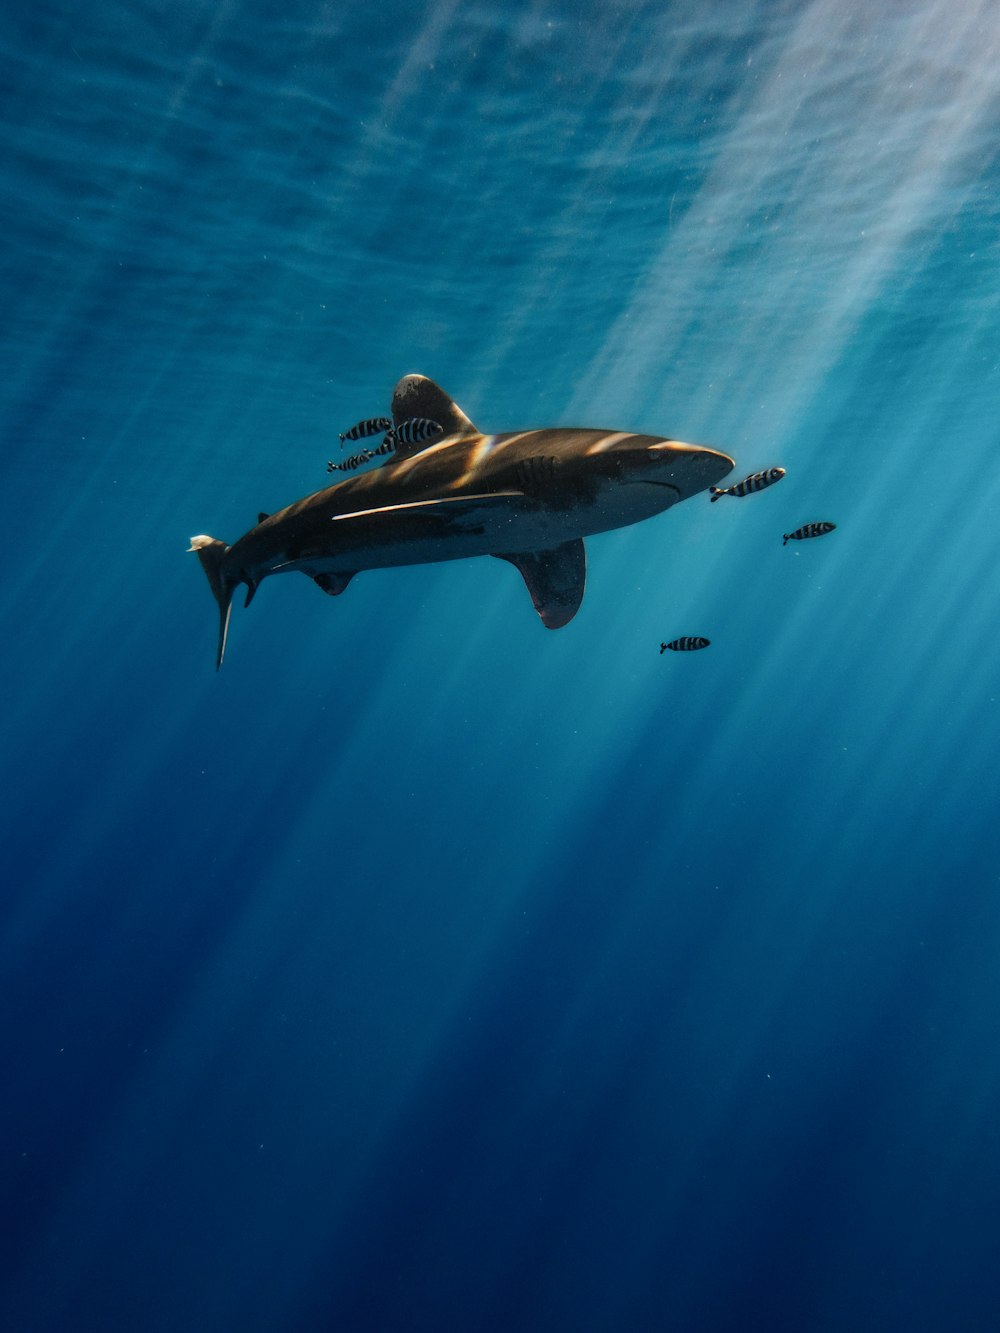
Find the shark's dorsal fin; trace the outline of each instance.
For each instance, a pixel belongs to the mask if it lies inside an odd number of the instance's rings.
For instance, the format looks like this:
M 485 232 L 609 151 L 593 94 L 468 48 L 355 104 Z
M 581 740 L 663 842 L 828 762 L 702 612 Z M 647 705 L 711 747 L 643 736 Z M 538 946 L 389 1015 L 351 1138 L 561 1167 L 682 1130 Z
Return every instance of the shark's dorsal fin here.
M 433 380 L 421 375 L 411 374 L 400 379 L 395 388 L 392 401 L 393 424 L 397 426 L 412 418 L 428 419 L 439 423 L 445 436 L 477 434 L 476 428 L 458 406 Z M 407 457 L 437 442 L 440 437 L 434 439 L 421 441 L 409 445 L 399 442 L 396 451 L 396 457 Z
M 574 617 L 582 601 L 585 589 L 586 563 L 585 547 L 582 539 L 575 539 L 550 549 L 533 552 L 496 553 L 497 557 L 514 565 L 521 572 L 537 613 L 547 628 L 554 629 L 564 626 Z
M 271 515 L 261 510 L 258 514 L 258 525 L 264 522 Z

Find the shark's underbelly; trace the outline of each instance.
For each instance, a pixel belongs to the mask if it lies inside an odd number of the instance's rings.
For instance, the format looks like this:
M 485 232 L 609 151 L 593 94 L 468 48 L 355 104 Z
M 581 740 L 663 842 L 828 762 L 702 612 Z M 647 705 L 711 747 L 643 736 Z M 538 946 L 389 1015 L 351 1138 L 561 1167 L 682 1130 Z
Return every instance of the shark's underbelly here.
M 324 573 L 347 574 L 365 569 L 397 567 L 490 555 L 545 551 L 571 541 L 638 522 L 665 510 L 678 500 L 673 488 L 637 485 L 621 488 L 590 503 L 559 508 L 518 497 L 461 502 L 428 512 L 404 509 L 394 513 L 329 518 L 329 529 L 313 530 L 308 539 L 294 543 L 257 565 L 256 578 L 275 573 L 298 571 L 313 575 Z

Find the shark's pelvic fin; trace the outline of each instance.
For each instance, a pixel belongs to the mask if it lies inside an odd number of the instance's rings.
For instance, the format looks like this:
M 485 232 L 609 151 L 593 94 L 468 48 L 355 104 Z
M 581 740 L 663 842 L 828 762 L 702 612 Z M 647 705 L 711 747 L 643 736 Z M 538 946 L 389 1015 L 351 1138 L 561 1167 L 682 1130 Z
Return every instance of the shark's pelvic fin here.
M 556 629 L 565 626 L 575 615 L 581 604 L 585 589 L 586 557 L 583 539 L 575 539 L 550 549 L 533 552 L 496 553 L 497 557 L 514 565 L 521 573 L 537 613 L 547 628 Z
M 216 669 L 220 669 L 224 657 L 234 584 L 229 583 L 222 575 L 222 561 L 229 548 L 225 543 L 206 535 L 192 537 L 188 550 L 197 554 L 219 608 L 220 616 Z M 248 603 L 252 592 L 252 588 L 248 595 Z
M 313 577 L 313 581 L 327 594 L 335 596 L 343 593 L 354 576 L 354 571 L 345 574 L 329 573 L 322 573 Z
M 478 433 L 474 425 L 443 389 L 430 379 L 422 375 L 412 374 L 403 377 L 397 384 L 393 393 L 392 408 L 393 423 L 396 427 L 411 418 L 422 418 L 437 422 L 445 435 L 466 435 Z M 405 457 L 435 443 L 435 439 L 420 441 L 411 444 L 397 443 L 396 457 Z

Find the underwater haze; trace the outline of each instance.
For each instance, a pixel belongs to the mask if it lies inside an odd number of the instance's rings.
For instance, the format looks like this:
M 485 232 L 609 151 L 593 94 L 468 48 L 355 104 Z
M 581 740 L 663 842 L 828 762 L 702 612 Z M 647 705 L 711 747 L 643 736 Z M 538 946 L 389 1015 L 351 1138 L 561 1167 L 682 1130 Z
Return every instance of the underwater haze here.
M 0 1203 L 0 1325 L 11 1333 L 394 1333 L 398 1330 L 984 1333 L 997 1327 L 1000 1164 L 1000 947 L 998 565 L 1000 558 L 1000 14 L 989 0 L 666 0 L 436 0 L 432 3 L 39 0 L 0 19 L 3 576 Z M 189 539 L 203 532 L 233 543 L 266 512 L 322 488 L 350 423 L 386 411 L 397 379 L 430 375 L 485 432 L 563 425 L 635 431 L 711 445 L 737 460 L 729 481 L 781 465 L 783 481 L 742 499 L 698 494 L 657 518 L 589 539 L 587 595 L 571 625 L 545 630 L 515 569 L 489 557 L 362 573 L 334 600 L 302 578 L 273 579 L 233 615 L 225 666 L 214 672 L 217 612 Z M 784 532 L 824 520 L 835 532 L 783 545 Z M 678 636 L 708 637 L 704 652 L 659 652 Z

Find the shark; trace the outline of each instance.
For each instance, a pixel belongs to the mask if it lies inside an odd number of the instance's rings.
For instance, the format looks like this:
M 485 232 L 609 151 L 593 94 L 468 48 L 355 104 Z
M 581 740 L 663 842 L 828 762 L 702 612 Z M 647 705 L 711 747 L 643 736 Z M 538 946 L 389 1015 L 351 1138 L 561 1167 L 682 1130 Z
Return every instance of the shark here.
M 554 630 L 570 623 L 582 603 L 586 577 L 585 537 L 646 520 L 719 483 L 735 466 L 732 458 L 713 448 L 655 436 L 603 429 L 555 427 L 490 434 L 482 433 L 439 385 L 423 375 L 410 374 L 395 385 L 391 411 L 395 428 L 418 417 L 442 427 L 430 440 L 398 444 L 394 455 L 382 464 L 305 497 L 271 514 L 260 513 L 257 524 L 231 545 L 206 535 L 193 536 L 189 550 L 197 554 L 219 609 L 216 670 L 223 664 L 234 592 L 245 585 L 247 607 L 265 577 L 292 572 L 307 575 L 328 595 L 341 595 L 358 572 L 488 555 L 504 560 L 519 570 L 543 626 Z

